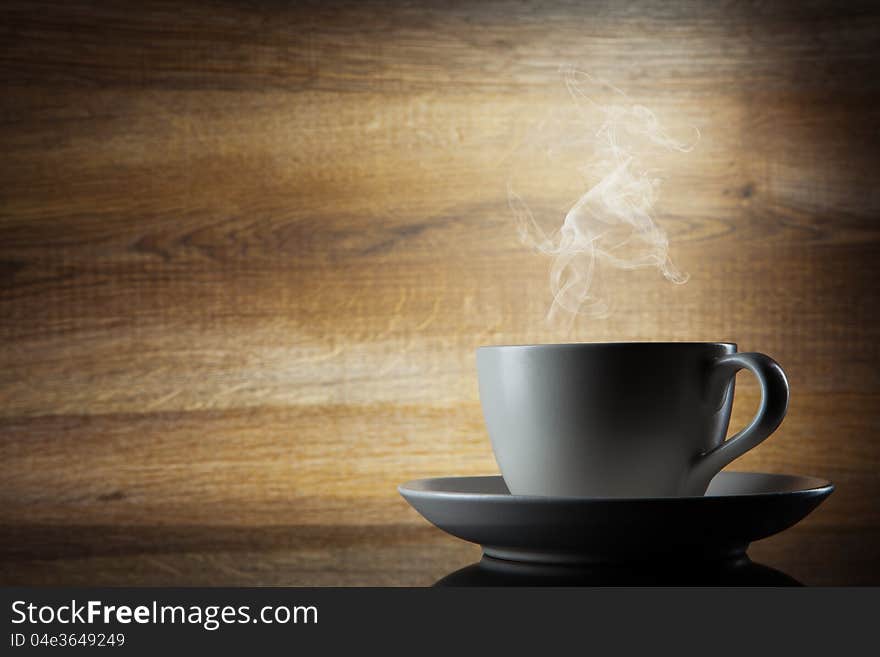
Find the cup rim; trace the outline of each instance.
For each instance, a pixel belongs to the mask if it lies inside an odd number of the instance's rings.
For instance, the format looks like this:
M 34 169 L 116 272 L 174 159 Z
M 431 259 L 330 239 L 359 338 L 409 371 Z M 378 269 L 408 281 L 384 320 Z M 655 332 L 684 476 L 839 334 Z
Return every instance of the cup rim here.
M 734 342 L 688 341 L 621 341 L 617 342 L 584 342 L 562 343 L 522 344 L 481 345 L 476 350 L 507 349 L 557 349 L 572 348 L 624 346 L 650 346 L 663 347 L 686 346 L 717 346 L 738 348 L 738 344 Z

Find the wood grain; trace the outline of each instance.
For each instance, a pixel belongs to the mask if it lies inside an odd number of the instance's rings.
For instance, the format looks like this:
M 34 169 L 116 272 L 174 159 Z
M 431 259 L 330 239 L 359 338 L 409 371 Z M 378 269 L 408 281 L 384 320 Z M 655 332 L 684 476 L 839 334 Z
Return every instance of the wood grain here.
M 319 526 L 416 525 L 422 521 L 396 496 L 395 484 L 419 476 L 496 471 L 478 406 L 473 351 L 479 344 L 589 340 L 730 340 L 778 358 L 792 380 L 792 411 L 777 435 L 736 464 L 737 468 L 813 474 L 835 479 L 839 490 L 806 525 L 868 531 L 877 554 L 880 434 L 880 293 L 880 194 L 875 180 L 880 161 L 880 12 L 875 4 L 652 2 L 323 3 L 147 2 L 76 2 L 5 2 L 0 10 L 0 69 L 6 87 L 0 103 L 0 457 L 5 472 L 0 498 L 2 526 Z M 520 245 L 505 197 L 514 152 L 535 123 L 567 101 L 558 68 L 570 63 L 612 81 L 655 112 L 678 135 L 696 126 L 703 136 L 695 151 L 670 163 L 657 220 L 669 233 L 672 258 L 692 279 L 684 286 L 669 285 L 653 272 L 624 272 L 608 281 L 615 312 L 606 320 L 579 320 L 570 334 L 547 324 L 549 261 Z M 534 207 L 556 208 L 569 191 L 559 170 L 533 173 Z M 741 375 L 733 424 L 743 425 L 757 404 L 756 385 Z
M 453 572 L 480 559 L 479 547 L 451 539 L 433 526 L 407 524 L 358 527 L 299 526 L 243 527 L 191 526 L 151 527 L 119 525 L 97 526 L 20 525 L 10 529 L 9 540 L 0 545 L 0 581 L 7 585 L 132 586 L 429 586 Z M 880 573 L 875 569 L 877 530 L 824 528 L 802 524 L 753 546 L 749 553 L 756 563 L 773 568 L 803 584 L 829 586 L 878 585 Z M 613 567 L 596 568 L 595 577 L 602 586 L 621 582 Z M 718 585 L 703 574 L 686 582 L 692 585 Z M 727 581 L 726 585 L 749 585 L 749 581 Z M 650 579 L 627 583 L 652 584 Z

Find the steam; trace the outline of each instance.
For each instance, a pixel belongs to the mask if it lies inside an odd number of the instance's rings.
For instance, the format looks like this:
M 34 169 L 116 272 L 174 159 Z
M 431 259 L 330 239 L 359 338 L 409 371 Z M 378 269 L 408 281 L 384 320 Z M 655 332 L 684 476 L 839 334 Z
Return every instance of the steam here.
M 567 91 L 574 104 L 574 118 L 564 123 L 562 141 L 543 145 L 544 154 L 555 167 L 568 157 L 575 169 L 582 192 L 566 213 L 561 228 L 549 235 L 542 230 L 529 207 L 520 195 L 512 181 L 508 181 L 508 202 L 516 220 L 520 238 L 524 244 L 554 258 L 550 273 L 553 300 L 547 319 L 567 318 L 570 326 L 576 314 L 603 318 L 610 313 L 611 306 L 603 284 L 603 273 L 609 269 L 631 270 L 656 267 L 671 283 L 683 284 L 689 278 L 675 267 L 669 258 L 667 235 L 654 221 L 653 214 L 661 180 L 644 162 L 655 152 L 689 152 L 700 136 L 697 130 L 692 144 L 681 143 L 666 132 L 652 111 L 631 101 L 622 91 L 583 72 L 565 67 L 562 72 Z M 598 104 L 588 89 L 596 89 L 613 98 L 611 103 Z M 539 127 L 546 131 L 546 122 Z

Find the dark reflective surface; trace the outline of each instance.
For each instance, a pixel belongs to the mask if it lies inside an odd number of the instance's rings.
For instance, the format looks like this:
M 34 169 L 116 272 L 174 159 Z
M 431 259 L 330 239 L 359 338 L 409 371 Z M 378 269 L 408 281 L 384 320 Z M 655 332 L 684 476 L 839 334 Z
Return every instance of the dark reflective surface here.
M 800 582 L 783 572 L 754 562 L 745 555 L 722 561 L 693 561 L 652 563 L 567 566 L 512 562 L 485 556 L 478 562 L 451 573 L 436 582 L 435 586 L 688 586 L 802 586 Z

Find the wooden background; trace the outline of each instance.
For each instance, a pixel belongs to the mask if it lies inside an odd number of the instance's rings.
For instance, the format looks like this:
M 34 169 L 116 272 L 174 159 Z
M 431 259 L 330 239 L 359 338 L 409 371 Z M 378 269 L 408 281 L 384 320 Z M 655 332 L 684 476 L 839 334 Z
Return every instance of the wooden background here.
M 396 484 L 415 477 L 496 472 L 478 403 L 473 349 L 481 344 L 605 340 L 729 340 L 776 357 L 788 373 L 793 391 L 789 416 L 776 436 L 736 463 L 735 467 L 831 477 L 839 490 L 805 525 L 859 535 L 874 567 L 880 550 L 880 398 L 878 305 L 880 185 L 880 7 L 875 3 L 554 2 L 318 3 L 176 1 L 170 2 L 4 2 L 0 11 L 0 337 L 0 523 L 5 533 L 36 546 L 83 526 L 102 537 L 123 526 L 131 541 L 161 542 L 183 527 L 273 528 L 414 526 L 424 522 L 396 495 Z M 672 258 L 692 279 L 684 286 L 670 285 L 655 272 L 620 273 L 611 280 L 615 310 L 608 320 L 580 320 L 571 334 L 547 325 L 549 260 L 521 246 L 505 199 L 511 149 L 535 122 L 566 101 L 558 68 L 568 63 L 606 78 L 652 109 L 675 132 L 698 126 L 703 140 L 668 172 L 657 222 L 669 233 Z M 757 387 L 742 375 L 733 423 L 742 426 L 757 405 Z M 548 169 L 532 179 L 547 190 L 537 205 L 559 203 L 558 177 Z

